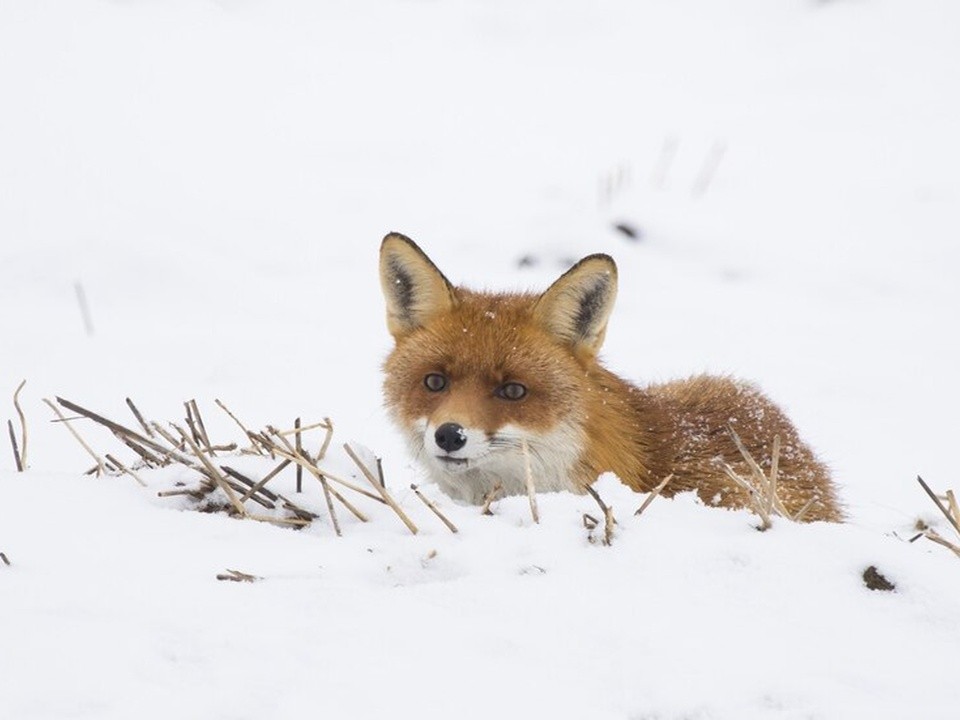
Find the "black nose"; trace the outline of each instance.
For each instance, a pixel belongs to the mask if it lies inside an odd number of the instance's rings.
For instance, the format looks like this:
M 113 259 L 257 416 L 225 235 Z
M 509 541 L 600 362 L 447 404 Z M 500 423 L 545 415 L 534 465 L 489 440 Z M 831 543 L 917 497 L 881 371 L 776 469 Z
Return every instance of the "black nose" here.
M 445 451 L 449 452 L 453 452 L 460 449 L 466 444 L 467 440 L 466 434 L 463 427 L 456 423 L 445 423 L 438 427 L 435 433 L 435 441 L 438 446 Z

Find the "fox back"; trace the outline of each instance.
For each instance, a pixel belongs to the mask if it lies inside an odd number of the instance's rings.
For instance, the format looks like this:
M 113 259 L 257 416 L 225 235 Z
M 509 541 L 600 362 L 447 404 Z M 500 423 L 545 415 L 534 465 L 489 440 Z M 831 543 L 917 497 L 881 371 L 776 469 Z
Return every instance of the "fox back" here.
M 498 483 L 506 494 L 524 494 L 528 464 L 538 491 L 566 490 L 581 493 L 602 473 L 611 471 L 634 490 L 647 492 L 672 475 L 664 495 L 694 490 L 705 504 L 729 507 L 750 507 L 749 492 L 730 479 L 724 465 L 746 477 L 751 469 L 736 443 L 734 432 L 762 469 L 771 467 L 773 437 L 780 436 L 778 498 L 787 514 L 803 513 L 803 519 L 839 521 L 842 517 L 829 473 L 802 441 L 785 415 L 752 385 L 722 377 L 701 376 L 661 385 L 638 388 L 608 371 L 597 360 L 617 292 L 617 268 L 610 256 L 594 254 L 583 259 L 540 294 L 483 293 L 454 287 L 411 239 L 390 233 L 381 245 L 380 275 L 387 306 L 387 326 L 397 343 L 385 362 L 385 403 L 413 452 L 435 482 L 452 497 L 478 505 Z

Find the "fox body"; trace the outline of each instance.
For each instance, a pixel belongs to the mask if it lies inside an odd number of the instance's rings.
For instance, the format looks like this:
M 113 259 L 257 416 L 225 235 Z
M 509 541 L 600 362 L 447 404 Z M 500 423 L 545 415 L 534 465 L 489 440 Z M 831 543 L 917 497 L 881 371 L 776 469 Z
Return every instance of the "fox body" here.
M 385 363 L 385 402 L 391 416 L 403 431 L 413 453 L 446 494 L 477 505 L 498 483 L 506 494 L 524 494 L 528 464 L 537 491 L 569 490 L 582 493 L 602 473 L 610 471 L 636 491 L 650 491 L 669 475 L 673 476 L 663 495 L 694 490 L 705 504 L 735 508 L 750 507 L 749 493 L 728 478 L 724 463 L 746 478 L 751 472 L 731 433 L 732 427 L 761 468 L 770 469 L 774 436 L 779 436 L 778 497 L 791 516 L 806 508 L 802 519 L 836 521 L 843 519 L 828 470 L 802 441 L 786 415 L 753 385 L 724 377 L 702 376 L 640 388 L 620 378 L 596 361 L 617 292 L 617 267 L 608 255 L 590 255 L 575 265 L 542 294 L 481 293 L 453 286 L 413 241 L 394 232 L 382 241 L 380 260 L 381 282 L 386 300 L 388 328 L 396 343 Z

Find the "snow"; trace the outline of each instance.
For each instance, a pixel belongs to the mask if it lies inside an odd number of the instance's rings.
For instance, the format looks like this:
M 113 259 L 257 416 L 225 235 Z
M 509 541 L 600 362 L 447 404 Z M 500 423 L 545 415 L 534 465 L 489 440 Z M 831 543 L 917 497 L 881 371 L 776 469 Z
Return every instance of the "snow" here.
M 662 2 L 331 2 L 223 0 L 215 3 L 3 2 L 0 11 L 0 395 L 10 396 L 20 381 L 29 425 L 28 472 L 17 474 L 5 437 L 0 444 L 0 578 L 0 718 L 280 718 L 304 712 L 364 717 L 519 716 L 669 718 L 954 717 L 960 700 L 955 655 L 960 643 L 960 560 L 930 541 L 906 542 L 918 517 L 951 534 L 914 479 L 960 490 L 952 449 L 960 432 L 957 342 L 960 127 L 960 9 L 945 0 Z M 631 514 L 643 500 L 607 477 L 597 487 L 620 521 L 611 547 L 590 541 L 581 516 L 600 512 L 590 497 L 540 494 L 537 526 L 523 497 L 501 500 L 489 518 L 422 483 L 421 488 L 460 529 L 452 535 L 407 487 L 424 479 L 381 407 L 380 364 L 390 346 L 377 274 L 378 240 L 393 229 L 414 238 L 453 282 L 488 289 L 544 288 L 578 257 L 604 251 L 619 263 L 619 296 L 602 354 L 612 370 L 641 383 L 710 371 L 750 379 L 782 405 L 834 472 L 851 520 L 842 526 L 779 524 L 760 534 L 750 514 L 704 508 L 689 497 L 656 500 L 638 519 Z M 216 441 L 238 440 L 235 425 L 212 404 L 219 397 L 250 426 L 334 419 L 337 443 L 355 441 L 382 456 L 388 487 L 421 530 L 414 537 L 389 510 L 365 501 L 366 525 L 341 512 L 342 538 L 322 519 L 302 532 L 190 510 L 182 499 L 155 497 L 175 476 L 144 471 L 149 490 L 127 477 L 87 478 L 90 459 L 40 400 L 60 395 L 114 418 L 129 418 L 128 395 L 153 420 L 179 420 L 185 399 L 196 398 Z M 898 586 L 894 593 L 867 590 L 860 576 L 872 564 Z M 110 435 L 77 423 L 99 451 L 121 454 Z M 254 584 L 216 581 L 227 568 L 257 575 Z M 88 300 L 94 333 L 88 335 L 77 301 L 77 284 Z M 335 442 L 330 462 L 344 474 L 356 474 Z M 324 512 L 316 482 L 307 483 L 304 502 Z M 618 222 L 640 230 L 634 240 L 612 227 Z

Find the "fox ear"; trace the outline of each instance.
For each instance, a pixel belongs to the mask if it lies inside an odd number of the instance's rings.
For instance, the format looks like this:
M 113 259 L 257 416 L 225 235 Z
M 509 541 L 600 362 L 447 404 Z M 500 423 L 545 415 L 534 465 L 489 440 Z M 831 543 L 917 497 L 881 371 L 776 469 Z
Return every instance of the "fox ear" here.
M 383 239 L 380 252 L 380 279 L 387 306 L 387 322 L 390 333 L 397 339 L 422 326 L 431 316 L 451 309 L 455 301 L 455 291 L 452 285 L 426 255 L 412 240 L 398 233 L 390 233 Z
M 594 355 L 599 351 L 604 339 L 607 323 L 615 301 L 617 289 L 617 268 L 612 258 L 603 254 L 595 254 L 584 258 L 553 283 L 538 299 L 534 308 L 534 318 L 545 328 L 562 342 Z

